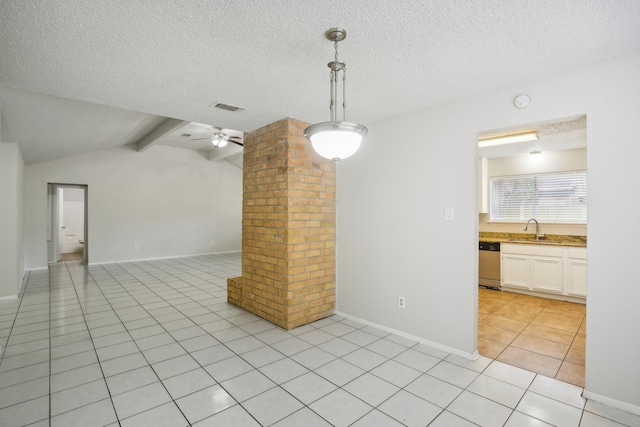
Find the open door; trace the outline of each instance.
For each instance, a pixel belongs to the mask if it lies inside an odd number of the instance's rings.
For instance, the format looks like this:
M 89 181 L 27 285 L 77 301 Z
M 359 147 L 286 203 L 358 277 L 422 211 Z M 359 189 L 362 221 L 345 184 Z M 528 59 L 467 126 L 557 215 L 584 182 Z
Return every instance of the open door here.
M 88 187 L 84 185 L 60 184 L 48 184 L 48 198 L 49 210 L 47 244 L 48 242 L 48 263 L 55 263 L 61 261 L 82 260 L 86 263 L 88 259 L 88 220 L 88 210 L 87 205 Z
M 61 258 L 59 247 L 58 231 L 59 225 L 59 213 L 60 205 L 59 207 L 58 186 L 55 184 L 48 184 L 48 213 L 49 211 L 47 226 L 47 241 L 48 263 L 57 263 Z
M 83 252 L 83 263 L 88 265 L 88 186 L 83 186 L 84 190 L 84 231 Z

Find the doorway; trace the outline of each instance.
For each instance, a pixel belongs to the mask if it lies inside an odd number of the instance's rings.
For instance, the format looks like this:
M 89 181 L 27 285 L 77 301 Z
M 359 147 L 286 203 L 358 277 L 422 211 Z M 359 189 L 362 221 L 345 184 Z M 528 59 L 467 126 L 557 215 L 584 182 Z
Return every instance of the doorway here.
M 47 237 L 48 263 L 77 260 L 87 263 L 88 259 L 88 210 L 87 206 L 88 186 L 79 184 L 62 184 L 48 183 L 48 218 Z
M 480 288 L 478 292 L 478 351 L 483 356 L 583 387 L 585 366 L 586 308 L 585 302 L 571 297 L 576 290 L 563 280 L 569 273 L 563 272 L 561 288 L 554 294 L 545 295 L 535 292 L 535 282 L 524 281 L 520 284 L 504 281 L 502 290 Z M 525 227 L 527 218 L 543 216 L 542 231 L 549 238 L 556 237 L 560 240 L 583 237 L 586 243 L 586 223 L 577 218 L 565 222 L 551 218 L 544 218 L 546 212 L 541 209 L 529 215 L 529 204 L 546 207 L 541 201 L 556 197 L 554 206 L 560 204 L 557 188 L 550 189 L 541 184 L 535 200 L 529 196 L 531 189 L 520 186 L 523 197 L 517 200 L 519 210 L 514 211 L 514 219 L 505 214 L 507 206 L 499 197 L 491 205 L 491 180 L 495 178 L 497 195 L 502 195 L 500 184 L 509 178 L 524 177 L 519 183 L 525 183 L 531 177 L 582 171 L 586 172 L 587 163 L 586 116 L 579 116 L 546 123 L 524 125 L 516 131 L 537 129 L 537 139 L 531 142 L 499 145 L 479 149 L 479 230 L 481 239 L 507 243 L 512 240 L 528 237 Z M 562 197 L 576 193 L 576 186 L 562 186 Z M 521 277 L 528 280 L 529 266 Z M 587 201 L 575 196 L 576 204 Z

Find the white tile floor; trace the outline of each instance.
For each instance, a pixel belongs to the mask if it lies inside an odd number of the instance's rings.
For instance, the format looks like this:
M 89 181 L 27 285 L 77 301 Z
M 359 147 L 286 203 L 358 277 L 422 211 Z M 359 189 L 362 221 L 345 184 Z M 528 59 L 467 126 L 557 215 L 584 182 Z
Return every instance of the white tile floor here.
M 18 301 L 0 302 L 0 343 L 3 352 L 0 367 L 0 425 L 5 426 L 210 426 L 307 426 L 551 426 L 640 426 L 640 417 L 581 398 L 581 388 L 482 357 L 473 362 L 335 315 L 288 332 L 226 303 L 226 278 L 240 275 L 240 254 L 230 254 L 84 267 L 77 261 L 58 264 L 47 271 L 29 272 L 25 291 Z

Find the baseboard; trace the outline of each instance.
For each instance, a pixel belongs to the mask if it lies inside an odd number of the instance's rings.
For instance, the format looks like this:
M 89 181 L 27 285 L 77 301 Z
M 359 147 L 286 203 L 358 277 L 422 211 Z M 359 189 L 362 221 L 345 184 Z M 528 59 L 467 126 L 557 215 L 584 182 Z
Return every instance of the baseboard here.
M 25 280 L 26 277 L 29 270 L 26 270 L 22 272 L 22 277 L 20 281 L 20 285 L 18 289 L 17 294 L 13 295 L 6 296 L 0 297 L 0 301 L 6 301 L 17 300 L 22 293 L 26 285 L 27 280 Z
M 374 327 L 399 336 L 403 337 L 448 353 L 456 355 L 472 361 L 478 359 L 479 355 L 478 351 L 471 353 L 466 352 L 428 340 L 391 328 L 354 316 L 342 312 L 336 311 L 335 314 L 339 315 L 352 320 Z
M 608 397 L 584 390 L 582 395 L 584 397 L 615 408 L 640 416 L 640 406 L 635 405 L 625 402 L 614 399 Z
M 105 265 L 109 264 L 126 263 L 137 262 L 154 261 L 168 259 L 185 258 L 190 257 L 210 255 L 218 255 L 236 253 L 241 253 L 241 250 L 233 250 L 235 251 L 214 252 L 182 255 L 170 256 L 152 257 L 148 258 L 128 259 L 110 261 L 90 262 L 87 264 L 90 266 Z
M 581 297 L 566 295 L 558 294 L 554 294 L 550 292 L 543 292 L 531 291 L 523 289 L 513 288 L 503 286 L 500 289 L 501 291 L 544 298 L 549 299 L 568 302 L 576 303 L 586 305 L 586 297 Z

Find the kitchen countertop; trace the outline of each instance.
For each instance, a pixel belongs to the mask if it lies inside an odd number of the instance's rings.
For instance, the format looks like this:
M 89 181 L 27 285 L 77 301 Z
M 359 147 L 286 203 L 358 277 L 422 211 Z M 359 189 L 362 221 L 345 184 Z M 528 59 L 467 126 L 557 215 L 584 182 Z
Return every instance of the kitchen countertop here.
M 587 247 L 587 237 L 585 236 L 548 234 L 539 240 L 535 240 L 535 233 L 514 233 L 492 232 L 479 232 L 479 241 L 486 242 L 492 242 L 541 245 L 558 246 Z

